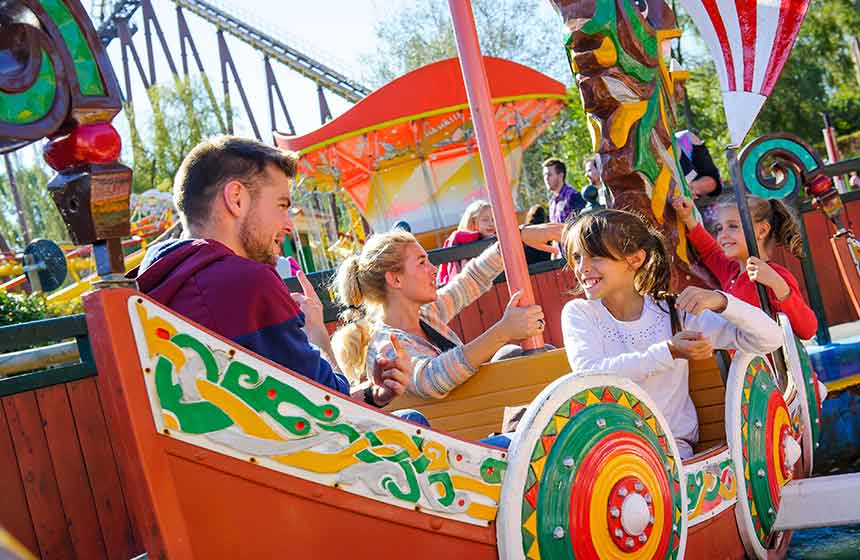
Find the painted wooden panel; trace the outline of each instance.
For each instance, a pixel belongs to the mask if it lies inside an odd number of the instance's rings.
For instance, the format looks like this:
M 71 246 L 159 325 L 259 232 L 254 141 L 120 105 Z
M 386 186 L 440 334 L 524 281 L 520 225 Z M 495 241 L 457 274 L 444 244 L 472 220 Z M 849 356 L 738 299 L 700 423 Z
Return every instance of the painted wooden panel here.
M 143 551 L 143 546 L 136 541 L 132 529 L 124 493 L 121 485 L 117 461 L 109 436 L 102 404 L 99 396 L 95 379 L 91 378 L 67 384 L 67 389 L 84 460 L 107 553 L 109 558 L 129 558 Z
M 20 472 L 18 468 L 15 449 L 8 428 L 4 407 L 0 405 L 0 497 L 0 525 L 10 532 L 19 542 L 33 553 L 37 553 L 39 549 L 25 494 Z
M 11 436 L 13 441 L 39 548 L 38 552 L 44 560 L 74 558 L 74 551 L 66 525 L 59 492 L 47 442 L 42 427 L 42 421 L 34 392 L 26 392 L 4 398 L 3 403 Z
M 35 391 L 50 456 L 68 527 L 71 543 L 77 558 L 97 559 L 106 557 L 106 552 L 96 513 L 95 506 L 86 471 L 66 390 L 64 385 L 56 385 Z

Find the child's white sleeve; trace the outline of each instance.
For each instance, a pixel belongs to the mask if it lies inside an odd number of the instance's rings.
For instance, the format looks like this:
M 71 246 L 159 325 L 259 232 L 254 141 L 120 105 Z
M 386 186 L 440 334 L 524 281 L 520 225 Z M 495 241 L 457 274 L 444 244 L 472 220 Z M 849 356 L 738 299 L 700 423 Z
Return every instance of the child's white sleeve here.
M 732 349 L 757 353 L 765 353 L 774 351 L 782 345 L 783 341 L 782 331 L 778 324 L 759 308 L 746 303 L 728 294 L 721 292 L 727 298 L 727 308 L 721 313 L 706 311 L 697 316 L 688 313 L 685 317 L 685 329 L 702 332 L 711 342 L 715 348 Z
M 610 374 L 623 376 L 634 381 L 641 381 L 658 372 L 674 368 L 674 360 L 669 350 L 668 341 L 664 340 L 653 344 L 643 352 L 613 352 L 613 348 L 605 348 L 596 323 L 585 308 L 576 300 L 572 300 L 565 305 L 562 314 L 562 328 L 565 349 L 572 372 L 577 375 Z

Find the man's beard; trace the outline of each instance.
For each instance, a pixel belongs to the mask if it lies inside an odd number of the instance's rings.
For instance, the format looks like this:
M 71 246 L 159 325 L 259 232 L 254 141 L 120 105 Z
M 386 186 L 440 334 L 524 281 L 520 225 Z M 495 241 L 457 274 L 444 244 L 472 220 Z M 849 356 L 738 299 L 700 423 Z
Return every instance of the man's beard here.
M 260 239 L 255 233 L 256 212 L 255 213 L 253 208 L 242 222 L 239 229 L 240 242 L 245 253 L 249 259 L 266 264 L 275 265 L 277 261 L 277 257 L 274 247 L 274 239 Z

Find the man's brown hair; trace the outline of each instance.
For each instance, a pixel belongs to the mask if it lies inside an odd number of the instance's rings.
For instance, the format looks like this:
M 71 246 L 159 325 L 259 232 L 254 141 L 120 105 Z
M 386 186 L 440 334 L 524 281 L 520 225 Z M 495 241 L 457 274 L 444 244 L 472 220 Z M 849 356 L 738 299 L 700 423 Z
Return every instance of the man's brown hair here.
M 543 162 L 542 167 L 548 167 L 552 166 L 556 173 L 561 173 L 563 177 L 563 181 L 566 181 L 566 166 L 562 160 L 553 157 L 548 159 Z
M 206 221 L 211 211 L 212 202 L 219 191 L 226 183 L 232 180 L 241 181 L 251 188 L 256 177 L 265 172 L 267 165 L 274 165 L 290 178 L 296 175 L 298 158 L 297 154 L 264 144 L 256 140 L 223 135 L 219 135 L 206 139 L 193 148 L 185 158 L 180 166 L 174 179 L 173 193 L 174 203 L 186 227 L 190 224 L 201 225 Z

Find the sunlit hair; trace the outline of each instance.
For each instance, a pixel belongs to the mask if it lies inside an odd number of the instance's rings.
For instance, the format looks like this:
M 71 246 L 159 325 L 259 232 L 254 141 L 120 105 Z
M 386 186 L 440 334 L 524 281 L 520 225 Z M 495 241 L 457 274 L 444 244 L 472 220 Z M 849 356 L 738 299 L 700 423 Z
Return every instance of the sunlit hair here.
M 386 298 L 386 272 L 400 272 L 403 268 L 406 248 L 417 242 L 412 233 L 399 229 L 388 232 L 375 234 L 367 239 L 360 253 L 349 256 L 338 268 L 331 285 L 335 295 L 335 300 L 342 308 L 340 318 L 344 325 L 336 331 L 332 339 L 332 344 L 336 359 L 345 373 L 355 382 L 364 375 L 367 348 L 373 334 L 373 322 L 377 320 Z
M 615 260 L 623 260 L 641 249 L 645 252 L 645 260 L 634 276 L 634 290 L 643 295 L 648 295 L 656 299 L 664 299 L 669 296 L 670 270 L 668 254 L 661 235 L 636 214 L 627 211 L 612 209 L 599 209 L 580 215 L 574 222 L 567 225 L 562 234 L 562 244 L 567 260 L 567 267 L 573 271 L 576 255 L 584 253 L 591 257 L 600 257 Z M 582 293 L 581 285 L 576 288 L 576 293 Z
M 768 223 L 771 227 L 765 243 L 771 242 L 786 247 L 796 258 L 802 258 L 804 253 L 799 220 L 792 208 L 779 199 L 766 199 L 754 196 L 748 195 L 747 202 L 753 222 L 758 223 Z M 716 203 L 717 207 L 726 207 L 737 208 L 737 200 L 733 194 L 727 194 L 718 198 Z
M 458 229 L 462 231 L 478 231 L 478 220 L 482 210 L 491 208 L 489 202 L 482 200 L 476 200 L 469 204 L 464 212 L 458 225 Z

